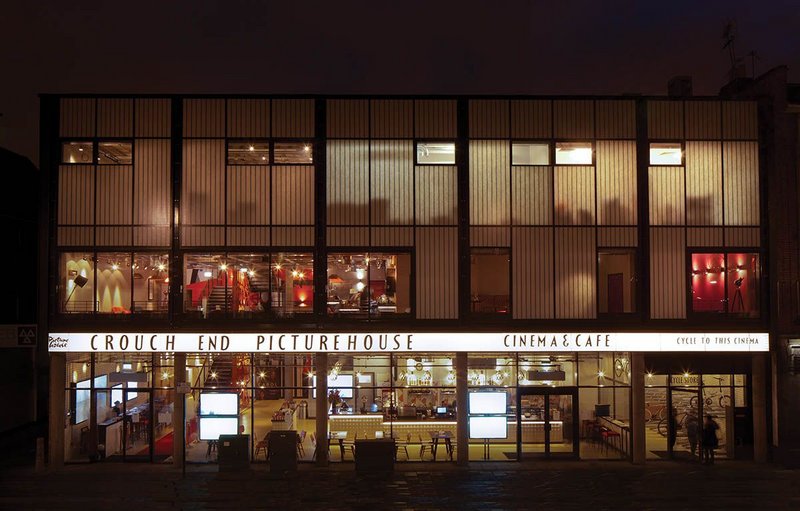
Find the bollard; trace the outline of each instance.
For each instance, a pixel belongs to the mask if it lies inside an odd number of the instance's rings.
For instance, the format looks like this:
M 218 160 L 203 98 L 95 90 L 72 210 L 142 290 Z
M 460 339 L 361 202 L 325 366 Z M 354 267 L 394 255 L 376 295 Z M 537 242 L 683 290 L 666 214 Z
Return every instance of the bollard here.
M 45 443 L 43 437 L 37 437 L 36 441 L 36 445 L 35 472 L 43 472 L 45 469 Z

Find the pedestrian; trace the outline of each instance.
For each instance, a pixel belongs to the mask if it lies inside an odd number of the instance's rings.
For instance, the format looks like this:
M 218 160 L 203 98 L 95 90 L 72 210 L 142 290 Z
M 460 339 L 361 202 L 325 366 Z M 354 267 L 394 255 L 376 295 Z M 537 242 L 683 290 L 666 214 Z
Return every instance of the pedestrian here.
M 688 441 L 689 441 L 692 457 L 694 457 L 698 448 L 699 432 L 699 422 L 697 416 L 693 413 L 689 413 L 686 418 L 685 423 Z M 699 451 L 697 454 L 701 454 Z
M 719 429 L 719 425 L 714 421 L 712 415 L 706 415 L 703 426 L 702 439 L 702 444 L 704 459 L 704 464 L 714 464 L 715 450 L 718 446 L 717 430 Z

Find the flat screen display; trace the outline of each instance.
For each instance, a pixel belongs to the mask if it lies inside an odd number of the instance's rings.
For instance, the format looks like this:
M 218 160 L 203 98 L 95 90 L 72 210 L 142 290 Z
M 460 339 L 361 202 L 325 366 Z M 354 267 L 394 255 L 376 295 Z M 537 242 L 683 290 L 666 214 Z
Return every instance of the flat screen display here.
M 447 408 L 445 407 L 437 407 L 437 414 L 446 414 L 447 412 Z
M 238 415 L 238 393 L 200 393 L 200 416 L 213 415 Z
M 471 439 L 505 439 L 508 435 L 508 430 L 507 417 L 470 417 L 469 422 L 469 434 Z
M 238 417 L 200 417 L 199 427 L 200 435 L 200 440 L 218 440 L 220 435 L 234 435 L 238 434 Z
M 329 375 L 328 378 L 328 390 L 340 390 L 340 397 L 344 399 L 353 399 L 354 376 L 350 374 L 339 374 L 335 379 Z M 312 379 L 312 383 L 314 389 L 312 397 L 316 399 L 316 374 Z
M 469 392 L 469 414 L 505 414 L 507 410 L 507 394 L 504 392 Z

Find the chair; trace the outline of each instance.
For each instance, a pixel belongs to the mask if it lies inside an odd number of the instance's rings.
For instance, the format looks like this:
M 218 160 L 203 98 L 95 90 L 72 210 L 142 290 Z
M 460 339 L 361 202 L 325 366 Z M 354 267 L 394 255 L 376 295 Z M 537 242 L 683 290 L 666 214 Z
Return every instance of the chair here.
M 262 440 L 258 441 L 256 445 L 255 458 L 259 457 L 258 456 L 259 452 L 263 450 L 265 456 L 265 460 L 269 460 L 268 451 L 268 441 L 269 433 L 267 433 Z
M 420 460 L 423 460 L 423 457 L 426 451 L 433 452 L 433 440 L 424 441 L 421 434 L 419 434 L 420 448 Z
M 400 439 L 395 438 L 396 451 L 395 458 L 397 457 L 397 453 L 402 449 L 405 453 L 406 459 L 410 460 L 408 449 L 408 445 L 411 444 L 411 437 L 412 437 L 411 433 L 408 433 L 404 441 Z M 384 438 L 388 436 L 384 434 Z M 396 437 L 393 434 L 392 437 Z
M 349 438 L 349 437 L 343 440 L 342 445 L 344 446 L 345 450 L 349 450 L 351 454 L 351 455 L 355 456 L 355 439 L 357 439 L 357 434 L 355 434 L 353 439 Z
M 613 442 L 614 444 L 614 448 L 620 450 L 617 444 L 619 443 L 620 433 L 617 432 L 604 427 L 601 433 L 602 437 L 604 441 L 605 452 L 607 455 L 609 445 Z

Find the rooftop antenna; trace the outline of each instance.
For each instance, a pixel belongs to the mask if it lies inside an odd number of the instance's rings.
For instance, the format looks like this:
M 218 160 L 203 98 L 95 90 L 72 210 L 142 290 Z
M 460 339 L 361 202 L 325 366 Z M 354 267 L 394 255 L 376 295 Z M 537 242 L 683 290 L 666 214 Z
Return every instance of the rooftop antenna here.
M 736 28 L 735 21 L 729 20 L 725 25 L 723 31 L 723 39 L 724 43 L 722 49 L 728 49 L 729 53 L 731 69 L 735 68 L 737 61 L 735 50 Z

